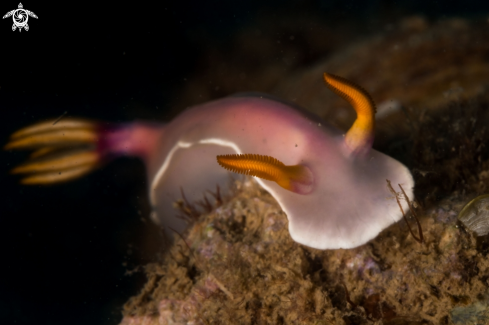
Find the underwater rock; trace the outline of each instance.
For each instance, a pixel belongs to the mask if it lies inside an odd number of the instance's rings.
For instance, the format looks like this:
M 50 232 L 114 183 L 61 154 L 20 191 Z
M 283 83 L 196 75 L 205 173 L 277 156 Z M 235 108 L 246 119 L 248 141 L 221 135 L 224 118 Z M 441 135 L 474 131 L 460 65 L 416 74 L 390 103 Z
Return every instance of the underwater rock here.
M 467 306 L 462 306 L 454 308 L 451 312 L 451 319 L 454 325 L 483 325 L 489 323 L 489 305 L 486 299 Z
M 489 194 L 485 194 L 477 197 L 469 202 L 460 212 L 458 218 L 468 229 L 474 232 L 479 236 L 486 236 L 489 232 Z
M 387 324 L 448 324 L 454 308 L 476 303 L 487 290 L 486 280 L 489 275 L 489 263 L 486 251 L 479 251 L 474 236 L 455 227 L 458 219 L 445 217 L 457 213 L 452 209 L 461 205 L 457 197 L 442 203 L 443 209 L 435 207 L 418 212 L 426 242 L 422 245 L 413 239 L 403 221 L 388 228 L 368 244 L 349 250 L 317 250 L 294 243 L 287 231 L 287 218 L 273 198 L 251 179 L 243 182 L 236 182 L 236 195 L 218 208 L 196 220 L 186 233 L 177 236 L 174 245 L 161 261 L 146 267 L 148 282 L 139 295 L 131 299 L 125 306 L 123 324 L 365 324 L 375 321 Z
M 422 198 L 425 205 L 438 204 L 440 200 L 449 197 L 458 197 L 458 201 L 464 204 L 470 199 L 489 191 L 489 153 L 485 144 L 489 142 L 489 133 L 486 126 L 489 121 L 489 102 L 481 98 L 469 101 L 454 101 L 438 111 L 414 116 L 409 139 L 404 145 L 406 158 L 411 162 L 410 166 L 415 180 L 415 193 L 417 198 Z M 456 213 L 447 217 L 451 218 L 456 217 L 463 205 L 456 209 Z

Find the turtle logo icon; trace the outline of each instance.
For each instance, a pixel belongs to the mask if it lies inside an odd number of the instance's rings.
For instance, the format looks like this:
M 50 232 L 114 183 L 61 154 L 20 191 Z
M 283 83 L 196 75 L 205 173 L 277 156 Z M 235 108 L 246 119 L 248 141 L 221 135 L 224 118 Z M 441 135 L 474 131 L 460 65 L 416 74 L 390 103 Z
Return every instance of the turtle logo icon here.
M 13 17 L 13 21 L 14 23 L 12 26 L 12 31 L 16 31 L 17 27 L 20 33 L 23 27 L 27 32 L 29 29 L 29 27 L 27 23 L 28 22 L 28 18 L 29 16 L 37 19 L 39 17 L 36 15 L 31 11 L 23 9 L 23 7 L 22 3 L 19 3 L 18 8 L 9 12 L 3 16 L 3 19 L 7 18 L 11 16 Z

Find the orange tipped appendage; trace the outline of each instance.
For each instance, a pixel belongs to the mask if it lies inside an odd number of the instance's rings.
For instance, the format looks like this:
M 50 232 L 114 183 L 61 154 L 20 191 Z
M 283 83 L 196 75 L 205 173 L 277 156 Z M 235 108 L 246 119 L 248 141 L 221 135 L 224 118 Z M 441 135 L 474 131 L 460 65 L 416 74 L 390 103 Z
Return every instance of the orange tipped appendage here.
M 77 145 L 95 144 L 98 140 L 98 136 L 96 128 L 96 123 L 80 119 L 68 118 L 54 125 L 51 121 L 37 123 L 28 127 L 26 127 L 12 134 L 9 142 L 4 147 L 5 150 L 20 149 L 41 149 L 46 150 L 47 147 L 56 148 Z
M 270 156 L 254 154 L 233 154 L 231 155 L 223 155 L 217 156 L 217 161 L 220 166 L 230 171 L 237 173 L 258 177 L 267 180 L 275 182 L 283 188 L 299 194 L 307 194 L 311 192 L 313 183 L 313 176 L 308 167 L 301 165 L 294 165 L 288 166 L 276 159 Z
M 375 104 L 369 94 L 361 87 L 341 77 L 326 73 L 324 73 L 324 80 L 327 86 L 334 92 L 349 102 L 355 110 L 357 114 L 357 118 L 352 126 L 346 134 L 345 138 L 345 142 L 348 148 L 353 152 L 360 153 L 364 153 L 369 151 L 372 145 L 374 137 L 375 119 L 374 117 L 376 110 Z
M 50 184 L 67 181 L 83 176 L 99 167 L 105 162 L 118 156 L 137 156 L 145 159 L 151 155 L 160 138 L 162 130 L 160 124 L 145 123 L 109 124 L 74 118 L 60 118 L 34 124 L 12 134 L 8 143 L 4 146 L 4 150 L 33 150 L 28 160 L 23 164 L 13 169 L 11 173 L 24 175 L 21 184 Z
M 11 135 L 9 143 L 3 148 L 7 150 L 22 149 L 31 149 L 35 150 L 31 155 L 28 161 L 12 170 L 12 174 L 20 174 L 24 176 L 20 183 L 33 185 L 40 184 L 51 184 L 71 180 L 83 176 L 98 167 L 101 162 L 101 156 L 97 148 L 99 137 L 96 123 L 80 119 L 72 119 L 68 118 L 57 123 L 52 121 L 41 122 L 22 129 Z

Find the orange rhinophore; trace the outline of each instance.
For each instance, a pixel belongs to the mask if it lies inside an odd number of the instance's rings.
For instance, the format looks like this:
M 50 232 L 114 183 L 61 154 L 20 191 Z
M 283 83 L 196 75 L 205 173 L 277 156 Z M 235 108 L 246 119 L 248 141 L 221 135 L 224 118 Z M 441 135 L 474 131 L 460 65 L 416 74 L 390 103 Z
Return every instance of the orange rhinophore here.
M 270 156 L 254 154 L 232 154 L 230 155 L 223 155 L 217 156 L 217 160 L 220 166 L 232 172 L 253 176 L 268 180 L 275 182 L 283 188 L 301 194 L 307 194 L 312 190 L 313 178 L 311 171 L 306 166 L 298 165 L 287 166 L 278 160 Z
M 346 134 L 345 139 L 346 144 L 352 152 L 361 153 L 370 150 L 374 139 L 375 119 L 374 117 L 376 110 L 375 104 L 369 94 L 361 87 L 341 77 L 326 73 L 323 76 L 326 84 L 331 90 L 349 102 L 355 110 L 357 114 L 357 118 L 351 128 Z

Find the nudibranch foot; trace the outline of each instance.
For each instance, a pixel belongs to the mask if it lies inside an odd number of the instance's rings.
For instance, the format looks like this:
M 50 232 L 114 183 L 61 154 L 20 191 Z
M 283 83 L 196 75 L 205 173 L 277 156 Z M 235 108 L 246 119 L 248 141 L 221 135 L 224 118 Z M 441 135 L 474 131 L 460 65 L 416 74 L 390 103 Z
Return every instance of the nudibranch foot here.
M 220 166 L 232 172 L 258 177 L 267 180 L 275 182 L 283 188 L 299 194 L 307 194 L 312 191 L 313 183 L 313 175 L 308 167 L 301 165 L 295 165 L 287 166 L 275 158 L 266 155 L 250 154 L 233 154 L 229 155 L 223 155 L 217 156 L 217 161 Z

